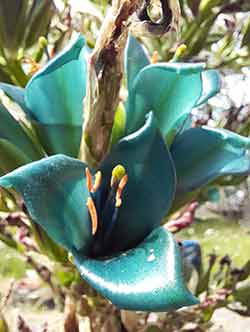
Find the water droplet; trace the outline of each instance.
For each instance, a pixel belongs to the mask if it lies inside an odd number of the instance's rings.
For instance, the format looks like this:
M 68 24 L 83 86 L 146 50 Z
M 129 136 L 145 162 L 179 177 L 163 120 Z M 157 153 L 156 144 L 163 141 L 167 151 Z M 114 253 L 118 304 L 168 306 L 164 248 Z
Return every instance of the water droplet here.
M 149 255 L 147 259 L 148 262 L 154 261 L 156 257 L 155 256 L 153 253 Z

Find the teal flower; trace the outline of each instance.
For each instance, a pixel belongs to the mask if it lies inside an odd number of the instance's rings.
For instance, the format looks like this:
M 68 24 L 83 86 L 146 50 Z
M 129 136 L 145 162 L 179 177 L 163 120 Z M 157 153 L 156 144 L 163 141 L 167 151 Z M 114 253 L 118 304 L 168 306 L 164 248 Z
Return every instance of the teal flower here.
M 164 311 L 198 303 L 184 285 L 182 273 L 182 260 L 179 248 L 173 236 L 160 224 L 172 205 L 184 200 L 193 192 L 220 176 L 246 174 L 250 173 L 249 139 L 224 130 L 204 128 L 189 128 L 188 118 L 192 108 L 204 102 L 218 91 L 219 84 L 218 77 L 215 71 L 204 71 L 201 64 L 148 64 L 148 59 L 142 48 L 134 39 L 130 38 L 126 53 L 127 80 L 129 95 L 126 108 L 126 126 L 122 138 L 116 142 L 97 169 L 90 171 L 86 165 L 76 158 L 80 144 L 83 109 L 82 104 L 86 89 L 86 51 L 82 37 L 78 37 L 70 46 L 33 77 L 24 91 L 6 84 L 1 86 L 5 92 L 19 103 L 36 129 L 46 155 L 57 154 L 19 168 L 0 178 L 0 187 L 13 188 L 22 194 L 27 208 L 34 221 L 41 225 L 52 238 L 72 253 L 76 264 L 83 278 L 98 291 L 119 307 L 132 310 Z M 4 136 L 0 131 L 0 141 L 6 139 L 14 145 L 16 132 Z M 27 150 L 30 159 L 40 158 Z M 20 141 L 20 151 L 25 140 Z
M 239 175 L 250 174 L 250 139 L 226 130 L 210 128 L 205 126 L 200 128 L 191 128 L 189 119 L 192 108 L 201 105 L 217 93 L 220 88 L 220 80 L 218 74 L 215 70 L 203 71 L 203 64 L 183 63 L 155 64 L 149 64 L 149 60 L 143 48 L 134 38 L 130 37 L 127 47 L 126 56 L 127 79 L 129 95 L 126 111 L 126 134 L 130 133 L 139 128 L 146 113 L 152 110 L 157 120 L 157 125 L 169 147 L 174 164 L 177 177 L 177 183 L 174 207 L 179 207 L 197 190 L 221 176 L 228 175 Z
M 175 189 L 175 170 L 170 154 L 157 127 L 152 112 L 143 127 L 134 133 L 121 139 L 113 148 L 111 152 L 96 171 L 96 180 L 93 185 L 89 169 L 81 161 L 62 155 L 53 156 L 24 166 L 0 178 L 0 185 L 9 188 L 14 188 L 23 195 L 26 206 L 32 218 L 44 228 L 52 238 L 72 252 L 78 269 L 85 280 L 120 308 L 135 310 L 163 311 L 197 303 L 197 301 L 183 284 L 181 255 L 173 236 L 160 225 L 171 204 Z
M 83 37 L 77 36 L 63 51 L 32 77 L 25 89 L 4 83 L 0 83 L 0 88 L 22 108 L 36 133 L 43 150 L 42 156 L 51 155 L 59 153 L 63 153 L 69 156 L 77 157 L 79 150 L 82 133 L 83 109 L 83 100 L 86 90 L 86 77 L 87 65 L 85 57 L 87 51 Z M 41 152 L 35 155 L 27 150 L 27 142 L 32 145 L 32 140 L 23 129 L 19 125 L 23 138 L 20 140 L 16 130 L 9 130 L 8 135 L 8 142 L 13 145 L 17 146 L 21 153 L 25 152 L 25 157 L 29 159 L 36 160 L 41 158 Z M 7 110 L 0 104 L 0 123 L 5 123 Z M 10 115 L 7 123 L 12 123 L 12 127 L 17 126 L 15 119 Z M 3 161 L 0 157 L 0 169 L 1 171 Z M 1 145 L 2 132 L 0 130 L 0 147 Z M 17 166 L 22 163 L 24 158 L 21 158 Z M 6 132 L 9 128 L 5 124 Z

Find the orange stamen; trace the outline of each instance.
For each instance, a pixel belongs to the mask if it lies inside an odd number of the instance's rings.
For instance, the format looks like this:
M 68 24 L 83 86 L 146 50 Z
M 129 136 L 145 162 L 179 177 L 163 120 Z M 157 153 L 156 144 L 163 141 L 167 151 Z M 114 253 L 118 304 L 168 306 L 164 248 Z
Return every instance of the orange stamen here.
M 159 60 L 159 55 L 157 51 L 154 51 L 151 58 L 151 62 L 152 64 L 156 64 Z
M 90 197 L 88 197 L 87 202 L 87 206 L 90 214 L 92 225 L 92 234 L 94 235 L 96 233 L 98 225 L 98 218 L 96 209 L 93 199 Z
M 93 186 L 91 191 L 94 192 L 96 192 L 100 186 L 101 185 L 102 175 L 101 171 L 98 171 L 95 175 L 95 182 Z
M 92 190 L 93 186 L 92 181 L 92 177 L 90 171 L 88 167 L 86 167 L 85 171 L 87 183 L 86 184 L 89 191 L 90 193 Z
M 120 181 L 117 189 L 116 196 L 116 202 L 115 207 L 120 207 L 122 203 L 122 201 L 121 196 L 124 189 L 127 183 L 128 179 L 128 175 L 126 174 L 125 174 Z

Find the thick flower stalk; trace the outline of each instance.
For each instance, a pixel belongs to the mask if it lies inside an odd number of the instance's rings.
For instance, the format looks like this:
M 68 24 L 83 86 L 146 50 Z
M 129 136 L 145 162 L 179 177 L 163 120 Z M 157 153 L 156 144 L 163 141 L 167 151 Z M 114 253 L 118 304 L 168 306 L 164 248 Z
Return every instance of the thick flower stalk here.
M 85 114 L 84 135 L 81 144 L 81 154 L 84 159 L 90 159 L 93 163 L 100 162 L 104 157 L 108 149 L 112 130 L 115 112 L 119 102 L 119 96 L 120 88 L 123 77 L 124 48 L 126 44 L 128 32 L 128 20 L 133 13 L 138 9 L 142 1 L 115 0 L 105 19 L 94 49 L 88 60 L 88 78 L 87 91 L 84 110 Z M 98 136 L 96 133 L 98 130 Z
M 79 152 L 82 133 L 83 113 L 83 100 L 86 94 L 86 83 L 88 50 L 82 37 L 78 35 L 65 50 L 54 58 L 32 78 L 25 90 L 4 84 L 0 87 L 21 106 L 33 126 L 42 148 L 33 150 L 34 137 L 29 136 L 2 105 L 0 109 L 1 125 L 3 120 L 8 126 L 12 125 L 13 131 L 5 131 L 6 126 L 0 127 L 0 144 L 4 144 L 6 156 L 15 157 L 19 165 L 45 156 L 47 157 L 16 169 L 0 178 L 0 186 L 14 189 L 22 195 L 29 214 L 36 223 L 40 224 L 52 238 L 73 254 L 75 263 L 83 278 L 98 291 L 119 307 L 132 310 L 167 311 L 198 302 L 186 288 L 183 277 L 181 251 L 172 234 L 162 225 L 162 221 L 169 211 L 188 199 L 203 186 L 223 175 L 241 175 L 250 173 L 250 139 L 225 130 L 203 128 L 191 128 L 188 121 L 192 108 L 206 101 L 219 90 L 219 80 L 216 71 L 205 71 L 202 64 L 180 63 L 150 64 L 148 57 L 141 45 L 130 36 L 125 53 L 125 65 L 127 77 L 128 97 L 126 105 L 126 123 L 120 138 L 113 145 L 102 161 L 94 168 L 76 158 Z M 13 162 L 1 172 L 6 172 L 18 166 Z M 0 157 L 0 168 L 4 163 Z

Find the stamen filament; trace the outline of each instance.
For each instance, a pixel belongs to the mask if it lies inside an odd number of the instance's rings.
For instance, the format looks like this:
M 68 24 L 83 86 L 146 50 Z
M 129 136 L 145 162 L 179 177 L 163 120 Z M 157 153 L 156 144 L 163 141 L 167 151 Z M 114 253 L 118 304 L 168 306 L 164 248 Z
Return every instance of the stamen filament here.
M 87 206 L 90 214 L 92 225 L 92 234 L 94 235 L 96 233 L 98 225 L 98 218 L 96 209 L 93 199 L 90 197 L 88 197 L 87 202 Z
M 159 62 L 159 55 L 157 51 L 154 51 L 151 58 L 151 64 L 155 64 Z
M 128 179 L 128 175 L 126 174 L 125 174 L 120 181 L 117 189 L 116 196 L 116 202 L 115 207 L 120 207 L 122 203 L 122 201 L 121 196 L 124 189 L 127 183 Z
M 91 192 L 96 192 L 100 186 L 101 184 L 102 179 L 102 175 L 101 171 L 98 171 L 95 175 L 95 182 L 92 188 Z
M 93 185 L 92 181 L 92 177 L 90 171 L 88 167 L 85 168 L 86 180 L 86 184 L 89 191 L 90 193 L 92 190 Z

